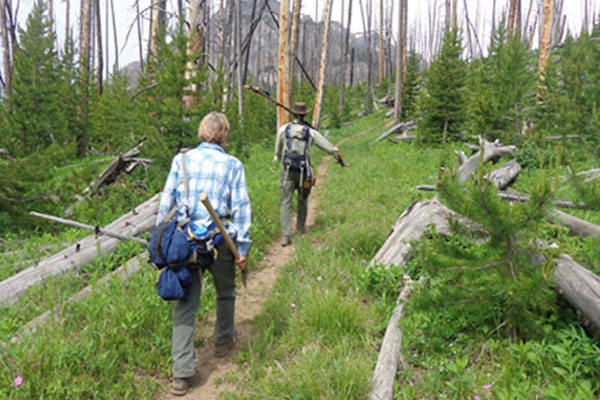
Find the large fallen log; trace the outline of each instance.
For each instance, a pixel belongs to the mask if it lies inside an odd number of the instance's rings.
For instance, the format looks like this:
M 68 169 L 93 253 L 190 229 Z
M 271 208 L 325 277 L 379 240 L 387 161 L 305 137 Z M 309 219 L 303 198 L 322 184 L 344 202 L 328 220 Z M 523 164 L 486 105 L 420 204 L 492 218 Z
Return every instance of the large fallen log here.
M 107 284 L 112 278 L 118 275 L 122 275 L 127 278 L 136 273 L 145 265 L 144 259 L 144 253 L 131 259 L 125 264 L 114 270 L 98 281 L 96 285 L 92 286 L 88 286 L 69 298 L 66 303 L 71 304 L 82 300 L 94 292 L 95 289 Z M 48 310 L 33 319 L 23 326 L 20 334 L 14 336 L 10 341 L 12 343 L 18 343 L 24 336 L 35 333 L 36 329 L 45 323 L 50 316 L 59 314 L 63 306 L 60 306 L 53 310 Z
M 525 196 L 520 194 L 516 194 L 499 191 L 497 194 L 502 199 L 517 202 L 527 202 L 531 200 L 528 196 Z M 558 207 L 579 209 L 588 207 L 585 203 L 575 203 L 570 201 L 560 200 L 556 200 L 552 203 Z M 417 185 L 416 189 L 424 191 L 437 191 L 437 187 L 433 185 Z
M 582 135 L 561 135 L 559 136 L 549 136 L 544 138 L 544 140 L 549 141 L 556 141 L 566 139 L 582 139 Z
M 563 225 L 568 227 L 572 234 L 579 236 L 589 236 L 593 235 L 600 236 L 600 226 L 576 217 L 558 210 L 554 210 L 547 218 L 552 222 L 558 222 Z
M 375 141 L 380 141 L 392 134 L 401 131 L 408 131 L 416 128 L 417 127 L 416 123 L 412 121 L 407 121 L 409 122 L 403 122 L 395 125 L 380 135 Z
M 600 335 L 600 277 L 594 274 L 574 261 L 571 257 L 565 254 L 562 254 L 555 259 L 556 263 L 556 269 L 554 279 L 557 285 L 558 292 L 576 309 L 580 312 L 585 319 L 589 322 L 591 331 L 596 335 Z
M 371 261 L 370 265 L 377 263 L 383 264 L 388 268 L 392 265 L 403 265 L 408 259 L 410 250 L 412 246 L 411 241 L 421 238 L 428 228 L 433 225 L 438 233 L 449 233 L 449 218 L 452 216 L 457 219 L 457 215 L 436 200 L 425 200 L 411 205 L 404 211 L 395 224 L 390 235 Z
M 483 157 L 480 150 L 470 157 L 461 165 L 458 171 L 459 177 L 459 181 L 464 184 L 472 174 L 477 170 L 481 158 L 484 164 L 490 161 L 496 161 L 503 156 L 509 154 L 516 152 L 516 146 L 507 146 L 503 145 L 497 140 L 494 142 L 490 142 L 480 137 L 479 139 L 480 143 L 480 148 L 483 144 L 484 150 Z
M 120 241 L 114 237 L 90 235 L 74 245 L 40 262 L 36 265 L 28 268 L 10 278 L 0 282 L 0 303 L 12 304 L 32 286 L 41 283 L 45 277 L 61 274 L 67 271 L 77 269 L 91 262 L 98 255 L 106 255 L 114 250 Z M 126 236 L 137 236 L 149 231 L 154 228 L 160 195 L 156 195 L 133 210 L 107 226 L 108 230 L 119 232 Z
M 489 174 L 487 178 L 498 187 L 499 190 L 503 190 L 510 185 L 514 181 L 521 171 L 522 169 L 519 163 L 514 159 L 513 159 L 508 162 L 502 166 L 494 170 Z
M 409 279 L 406 283 L 396 302 L 396 306 L 388 323 L 376 365 L 373 378 L 373 386 L 368 398 L 370 400 L 389 400 L 393 399 L 394 391 L 394 385 L 396 378 L 401 351 L 403 334 L 398 324 L 399 321 L 402 316 L 404 306 L 413 287 L 413 281 Z

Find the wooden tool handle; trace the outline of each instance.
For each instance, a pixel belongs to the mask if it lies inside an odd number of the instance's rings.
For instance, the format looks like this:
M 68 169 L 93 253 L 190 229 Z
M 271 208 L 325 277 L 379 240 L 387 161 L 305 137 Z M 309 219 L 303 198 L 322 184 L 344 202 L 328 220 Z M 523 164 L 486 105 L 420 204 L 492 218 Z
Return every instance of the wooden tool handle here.
M 238 260 L 240 256 L 235 245 L 231 239 L 227 231 L 223 225 L 219 217 L 216 213 L 210 202 L 206 193 L 202 192 L 200 195 L 200 200 L 204 205 L 213 219 L 223 237 L 232 253 L 235 259 Z

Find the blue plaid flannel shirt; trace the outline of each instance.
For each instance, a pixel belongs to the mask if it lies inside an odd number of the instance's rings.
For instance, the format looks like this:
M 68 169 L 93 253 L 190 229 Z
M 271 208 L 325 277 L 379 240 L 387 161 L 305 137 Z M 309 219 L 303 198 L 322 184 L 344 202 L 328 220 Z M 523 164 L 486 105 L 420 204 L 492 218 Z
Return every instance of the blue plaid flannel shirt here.
M 192 221 L 209 226 L 214 221 L 199 199 L 200 192 L 206 192 L 211 203 L 217 214 L 221 217 L 229 216 L 227 229 L 231 237 L 237 244 L 237 248 L 240 255 L 247 255 L 252 242 L 249 237 L 249 231 L 251 223 L 251 209 L 243 164 L 236 158 L 228 154 L 217 144 L 204 142 L 194 149 L 175 156 L 161 196 L 158 210 L 157 223 L 158 226 L 176 203 L 178 208 L 176 216 L 178 220 L 186 219 L 184 204 L 188 206 L 190 217 Z M 186 164 L 189 186 L 189 195 L 186 200 L 185 187 L 183 181 L 182 155 L 186 157 Z

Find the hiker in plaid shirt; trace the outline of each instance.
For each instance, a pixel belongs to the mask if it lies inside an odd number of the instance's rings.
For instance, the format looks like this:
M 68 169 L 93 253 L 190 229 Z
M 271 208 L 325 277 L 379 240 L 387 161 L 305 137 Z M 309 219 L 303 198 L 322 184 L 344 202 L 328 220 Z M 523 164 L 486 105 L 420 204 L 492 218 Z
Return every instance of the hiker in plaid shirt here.
M 205 192 L 218 215 L 226 225 L 231 238 L 236 244 L 240 257 L 236 261 L 224 240 L 217 245 L 218 257 L 208 269 L 212 273 L 217 295 L 217 315 L 214 334 L 214 357 L 224 357 L 233 349 L 236 336 L 234 320 L 235 298 L 235 267 L 246 268 L 248 252 L 252 243 L 248 235 L 252 218 L 243 164 L 236 158 L 223 151 L 229 135 L 229 124 L 225 115 L 211 111 L 200 123 L 198 134 L 201 143 L 197 148 L 175 156 L 162 194 L 158 212 L 157 224 L 161 223 L 174 204 L 178 206 L 177 216 L 179 220 L 186 218 L 185 210 L 187 206 L 190 219 L 195 223 L 210 226 L 213 222 L 208 212 L 199 199 L 200 193 Z M 172 347 L 173 371 L 174 379 L 170 391 L 175 395 L 185 395 L 190 387 L 201 380 L 194 344 L 194 328 L 196 312 L 200 302 L 202 275 L 199 268 L 191 268 L 193 280 L 187 301 L 177 300 L 174 306 Z M 182 157 L 186 157 L 186 166 L 189 189 L 189 195 L 187 199 L 183 180 Z

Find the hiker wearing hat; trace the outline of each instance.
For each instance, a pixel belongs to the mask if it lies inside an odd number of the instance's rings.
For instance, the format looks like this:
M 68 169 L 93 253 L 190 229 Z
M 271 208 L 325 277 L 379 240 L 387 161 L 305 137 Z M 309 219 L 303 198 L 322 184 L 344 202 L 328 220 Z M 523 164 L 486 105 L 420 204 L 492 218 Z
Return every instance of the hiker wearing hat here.
M 303 102 L 296 102 L 292 111 L 296 119 L 291 122 L 280 127 L 277 133 L 275 152 L 275 157 L 283 165 L 280 177 L 280 220 L 282 239 L 282 246 L 288 246 L 291 242 L 292 206 L 294 192 L 298 190 L 298 197 L 296 227 L 297 234 L 303 234 L 305 230 L 308 197 L 315 182 L 314 173 L 310 158 L 310 150 L 313 144 L 324 151 L 334 156 L 342 165 L 343 159 L 338 149 L 332 144 L 319 132 L 311 128 L 304 118 L 310 111 Z

